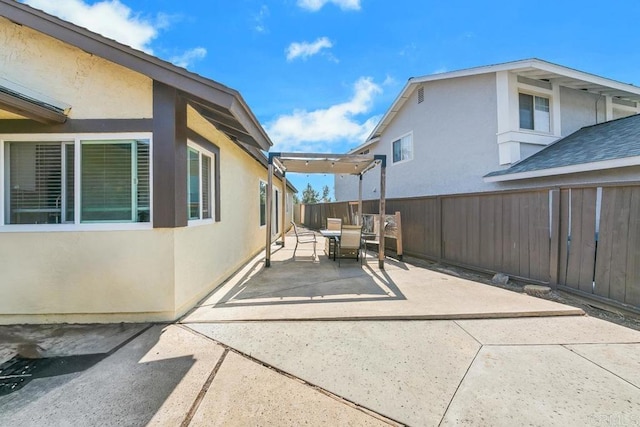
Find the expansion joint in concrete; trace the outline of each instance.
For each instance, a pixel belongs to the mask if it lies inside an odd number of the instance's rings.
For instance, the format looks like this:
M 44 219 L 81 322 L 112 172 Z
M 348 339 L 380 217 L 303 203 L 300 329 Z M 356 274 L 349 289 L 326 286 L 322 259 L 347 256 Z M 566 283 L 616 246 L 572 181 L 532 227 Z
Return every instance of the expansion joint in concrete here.
M 229 352 L 229 348 L 225 348 L 225 349 L 209 376 L 203 385 L 201 389 L 181 424 L 181 427 L 188 427 L 196 413 L 204 397 L 208 391 L 215 377 L 226 357 Z

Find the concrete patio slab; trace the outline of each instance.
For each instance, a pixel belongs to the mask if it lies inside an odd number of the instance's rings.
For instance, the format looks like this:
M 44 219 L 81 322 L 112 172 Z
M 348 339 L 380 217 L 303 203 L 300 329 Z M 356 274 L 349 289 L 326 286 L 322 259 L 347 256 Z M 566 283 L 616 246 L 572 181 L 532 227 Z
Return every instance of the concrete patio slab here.
M 438 425 L 449 402 L 481 345 L 451 321 L 398 321 L 318 322 L 289 322 L 194 324 L 188 326 L 197 331 L 253 357 L 353 402 L 397 421 L 411 425 Z
M 64 356 L 90 354 L 107 353 L 149 325 L 147 324 L 123 324 L 87 324 L 83 325 L 71 324 L 29 325 L 16 325 L 0 326 L 0 364 L 10 359 L 17 354 L 31 358 Z
M 566 347 L 585 358 L 640 388 L 640 344 L 591 344 L 587 345 L 570 345 Z M 640 424 L 640 419 L 637 420 Z
M 58 377 L 36 379 L 18 391 L 0 398 L 0 425 L 40 426 L 45 425 L 71 426 L 86 425 L 180 425 L 189 409 L 224 350 L 214 343 L 180 327 L 171 325 L 153 327 L 110 356 L 86 371 Z
M 622 327 L 606 321 L 587 316 L 573 316 L 569 317 L 556 317 L 534 318 L 462 320 L 456 322 L 482 344 L 489 345 L 540 344 L 577 344 L 600 343 L 640 343 L 640 331 Z
M 634 386 L 561 346 L 493 346 L 482 348 L 452 401 L 441 425 L 485 425 L 498 426 L 531 425 L 558 426 L 581 425 L 630 425 L 640 419 L 640 389 Z M 615 420 L 627 419 L 627 424 L 617 424 Z
M 367 426 L 388 426 L 389 424 L 341 401 L 320 392 L 298 381 L 282 375 L 237 354 L 229 352 L 190 424 L 191 427 L 219 425 L 230 426 L 265 425 L 282 426 L 316 425 Z
M 257 257 L 182 319 L 184 323 L 256 320 L 292 320 L 419 319 L 423 320 L 575 315 L 585 314 L 580 309 L 510 291 L 392 260 L 386 261 L 384 270 L 379 269 L 376 261 L 367 263 L 363 266 L 353 260 L 344 260 L 341 266 L 321 254 L 316 260 L 309 249 L 298 249 L 298 254 L 293 259 L 293 245 L 274 251 L 271 268 L 264 268 L 262 256 Z

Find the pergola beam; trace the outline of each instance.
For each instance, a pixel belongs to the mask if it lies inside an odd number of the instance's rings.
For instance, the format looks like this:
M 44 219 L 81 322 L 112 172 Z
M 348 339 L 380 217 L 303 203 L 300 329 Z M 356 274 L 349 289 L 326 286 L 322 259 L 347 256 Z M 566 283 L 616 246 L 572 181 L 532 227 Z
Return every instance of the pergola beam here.
M 286 211 L 286 172 L 346 174 L 359 175 L 359 192 L 357 225 L 362 225 L 362 196 L 363 174 L 373 169 L 377 164 L 381 164 L 380 189 L 380 233 L 379 268 L 384 269 L 384 229 L 386 174 L 386 155 L 363 155 L 319 153 L 283 153 L 275 152 L 268 155 L 268 179 L 266 201 L 266 230 L 265 267 L 271 267 L 271 235 L 273 227 L 273 180 L 274 170 L 278 169 L 282 174 L 285 191 L 282 199 L 281 210 L 283 247 L 284 245 L 285 235 L 284 231 L 285 225 L 284 215 Z M 306 167 L 313 163 L 315 165 L 307 170 Z M 345 169 L 346 164 L 351 169 Z

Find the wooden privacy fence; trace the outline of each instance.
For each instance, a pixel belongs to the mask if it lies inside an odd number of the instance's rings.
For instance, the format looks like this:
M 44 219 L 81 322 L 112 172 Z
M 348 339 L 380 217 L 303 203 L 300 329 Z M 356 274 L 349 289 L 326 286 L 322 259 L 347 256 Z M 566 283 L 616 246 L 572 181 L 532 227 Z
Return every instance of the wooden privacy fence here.
M 399 211 L 402 217 L 402 236 L 405 254 L 417 257 L 493 272 L 501 272 L 524 279 L 558 285 L 565 289 L 635 307 L 640 307 L 640 184 L 566 188 L 553 188 L 398 199 L 387 199 L 387 213 Z M 342 218 L 345 223 L 356 223 L 357 207 L 353 202 L 335 202 L 302 206 L 300 221 L 308 227 L 318 229 L 323 228 L 327 217 Z M 363 213 L 378 213 L 378 200 L 363 201 Z
M 560 194 L 561 238 L 560 252 L 557 283 L 568 288 L 635 307 L 640 307 L 640 185 L 615 186 L 563 189 Z

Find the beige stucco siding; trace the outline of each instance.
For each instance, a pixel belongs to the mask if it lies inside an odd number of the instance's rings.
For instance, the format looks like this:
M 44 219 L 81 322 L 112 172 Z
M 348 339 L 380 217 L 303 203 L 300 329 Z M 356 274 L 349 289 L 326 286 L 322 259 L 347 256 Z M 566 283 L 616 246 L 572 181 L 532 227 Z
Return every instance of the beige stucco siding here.
M 5 232 L 0 234 L 0 260 L 2 264 L 2 273 L 0 277 L 0 291 L 4 296 L 0 301 L 0 323 L 63 321 L 109 321 L 145 319 L 154 320 L 168 319 L 173 313 L 173 279 L 174 273 L 173 230 L 139 230 L 135 231 L 19 232 Z M 126 314 L 139 314 L 132 317 Z
M 14 24 L 4 18 L 0 19 L 0 77 L 72 106 L 69 116 L 74 119 L 152 118 L 152 80 L 145 76 L 61 42 L 25 27 Z
M 193 225 L 175 230 L 175 304 L 177 313 L 181 314 L 223 281 L 265 246 L 265 227 L 259 227 L 259 181 L 267 181 L 267 170 L 259 163 L 203 118 L 194 109 L 188 107 L 188 127 L 218 146 L 220 150 L 220 197 L 221 221 L 209 224 Z M 277 181 L 273 185 L 281 191 L 282 187 L 281 182 Z

